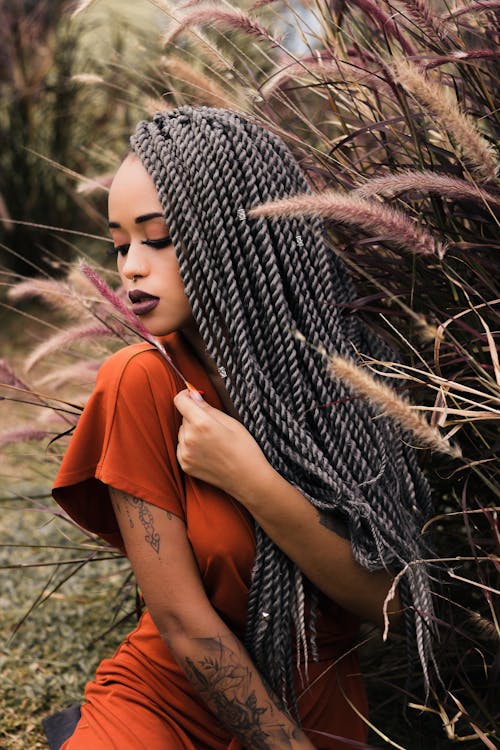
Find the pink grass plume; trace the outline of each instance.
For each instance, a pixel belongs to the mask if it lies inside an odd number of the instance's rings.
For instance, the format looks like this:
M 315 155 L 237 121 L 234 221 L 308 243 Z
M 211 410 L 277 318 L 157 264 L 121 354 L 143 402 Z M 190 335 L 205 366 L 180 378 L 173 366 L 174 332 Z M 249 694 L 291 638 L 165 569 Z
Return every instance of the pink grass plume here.
M 8 363 L 4 359 L 0 359 L 0 385 L 12 386 L 21 390 L 30 391 L 29 386 L 23 382 L 20 378 L 18 378 L 14 371 Z
M 392 197 L 402 193 L 413 192 L 438 194 L 444 197 L 461 200 L 473 200 L 491 207 L 500 208 L 500 195 L 496 195 L 484 190 L 472 182 L 444 174 L 440 174 L 427 170 L 417 171 L 407 170 L 372 178 L 354 190 L 354 194 L 363 198 L 369 198 L 375 195 Z
M 40 441 L 44 439 L 48 436 L 55 433 L 47 431 L 25 428 L 23 429 L 13 430 L 0 434 L 0 447 L 4 447 L 11 444 L 32 441 Z
M 350 226 L 356 227 L 365 232 L 373 235 L 383 242 L 382 237 L 393 245 L 410 252 L 426 255 L 433 254 L 444 257 L 447 247 L 426 230 L 418 225 L 408 216 L 402 212 L 373 200 L 366 199 L 332 190 L 328 190 L 321 193 L 300 195 L 276 201 L 272 201 L 252 209 L 248 212 L 250 216 L 286 217 L 319 216 Z
M 186 385 L 190 391 L 198 390 L 190 383 L 186 379 L 179 370 L 168 353 L 164 345 L 155 338 L 146 328 L 140 319 L 128 308 L 126 304 L 119 296 L 95 270 L 82 261 L 80 264 L 80 269 L 106 301 L 120 314 L 123 320 L 137 335 L 153 345 L 154 345 Z
M 203 3 L 182 11 L 176 22 L 166 34 L 164 38 L 164 44 L 172 43 L 184 29 L 196 26 L 212 25 L 232 28 L 257 37 L 271 39 L 270 33 L 260 24 L 242 11 L 213 3 Z
M 411 56 L 415 55 L 416 53 L 414 48 L 401 32 L 392 18 L 381 8 L 379 3 L 372 0 L 352 0 L 352 5 L 356 5 L 363 13 L 373 19 L 382 30 L 397 40 L 401 46 L 406 55 Z
M 479 12 L 484 12 L 500 10 L 500 2 L 497 0 L 481 0 L 478 2 L 474 2 L 469 5 L 460 6 L 460 7 L 449 10 L 443 15 L 443 18 L 451 18 L 455 19 L 463 15 Z

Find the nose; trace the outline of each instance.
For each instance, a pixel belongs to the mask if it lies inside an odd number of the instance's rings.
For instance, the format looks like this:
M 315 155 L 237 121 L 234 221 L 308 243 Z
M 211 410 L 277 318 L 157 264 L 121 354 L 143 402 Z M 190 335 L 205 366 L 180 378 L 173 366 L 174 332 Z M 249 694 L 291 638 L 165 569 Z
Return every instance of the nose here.
M 146 254 L 143 248 L 139 242 L 131 241 L 129 248 L 122 261 L 120 271 L 121 275 L 130 280 L 134 280 L 138 278 L 144 278 L 148 273 L 148 266 Z

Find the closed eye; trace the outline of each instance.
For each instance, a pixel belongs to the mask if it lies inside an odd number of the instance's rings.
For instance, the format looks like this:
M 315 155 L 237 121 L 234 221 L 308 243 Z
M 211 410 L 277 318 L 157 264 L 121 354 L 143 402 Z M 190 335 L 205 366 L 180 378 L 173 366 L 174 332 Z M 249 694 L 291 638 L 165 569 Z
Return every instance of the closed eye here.
M 156 239 L 141 240 L 141 244 L 151 247 L 156 248 L 162 248 L 167 247 L 172 244 L 172 239 L 168 235 L 162 238 Z
M 124 256 L 127 253 L 130 246 L 129 244 L 121 244 L 123 245 L 116 246 L 108 249 L 107 251 L 107 255 L 110 256 L 118 255 L 119 254 Z
M 170 236 L 166 236 L 158 239 L 141 240 L 141 244 L 154 248 L 159 249 L 167 247 L 171 245 L 172 243 Z M 127 253 L 130 245 L 129 243 L 113 247 L 107 250 L 107 255 L 110 256 L 120 255 L 125 256 Z

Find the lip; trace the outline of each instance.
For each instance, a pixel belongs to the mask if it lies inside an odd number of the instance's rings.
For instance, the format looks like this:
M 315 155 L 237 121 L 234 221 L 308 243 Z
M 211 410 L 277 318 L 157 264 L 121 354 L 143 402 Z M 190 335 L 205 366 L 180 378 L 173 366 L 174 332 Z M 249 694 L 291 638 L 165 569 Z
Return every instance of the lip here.
M 161 299 L 154 295 L 149 294 L 141 290 L 136 289 L 130 291 L 128 294 L 130 300 L 132 304 L 132 310 L 137 316 L 145 315 L 155 309 Z
M 159 302 L 159 298 L 150 298 L 142 301 L 133 303 L 132 306 L 132 311 L 138 316 L 144 315 L 150 312 L 158 306 Z

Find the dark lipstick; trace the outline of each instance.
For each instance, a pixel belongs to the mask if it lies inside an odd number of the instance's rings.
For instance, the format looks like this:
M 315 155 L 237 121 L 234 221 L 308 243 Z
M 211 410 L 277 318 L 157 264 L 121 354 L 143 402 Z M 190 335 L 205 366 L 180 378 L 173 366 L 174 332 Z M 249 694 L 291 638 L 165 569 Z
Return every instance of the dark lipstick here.
M 150 312 L 158 305 L 160 298 L 149 294 L 141 290 L 136 289 L 129 292 L 129 298 L 132 303 L 132 311 L 139 316 L 144 315 Z

